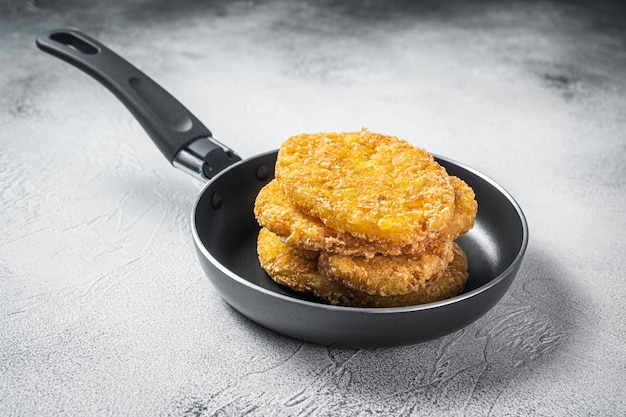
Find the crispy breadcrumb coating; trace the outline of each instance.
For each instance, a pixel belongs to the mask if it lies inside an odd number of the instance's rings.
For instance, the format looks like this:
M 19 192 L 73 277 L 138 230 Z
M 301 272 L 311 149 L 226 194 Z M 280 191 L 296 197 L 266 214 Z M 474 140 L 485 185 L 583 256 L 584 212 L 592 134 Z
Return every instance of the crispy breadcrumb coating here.
M 315 257 L 307 256 L 298 250 L 281 242 L 278 236 L 263 227 L 258 234 L 257 249 L 260 265 L 276 283 L 286 286 L 295 291 L 302 292 L 308 292 L 332 304 L 339 305 L 354 305 L 354 297 L 351 291 L 337 282 L 323 277 L 317 270 L 317 261 Z
M 271 180 L 259 193 L 255 201 L 254 212 L 260 225 L 267 228 L 280 237 L 283 242 L 301 249 L 316 251 L 324 251 L 347 255 L 371 257 L 377 254 L 396 255 L 417 253 L 438 246 L 447 236 L 443 233 L 434 233 L 424 240 L 414 244 L 401 245 L 391 242 L 379 240 L 369 241 L 355 237 L 349 233 L 335 230 L 325 225 L 318 219 L 303 213 L 285 196 L 277 180 Z
M 454 189 L 455 199 L 453 215 L 443 232 L 434 232 L 423 240 L 412 244 L 400 245 L 392 242 L 381 240 L 370 241 L 358 238 L 348 233 L 335 230 L 322 223 L 319 219 L 302 213 L 284 194 L 277 180 L 273 180 L 260 191 L 255 202 L 254 213 L 260 225 L 267 228 L 280 237 L 283 242 L 305 250 L 330 252 L 343 255 L 372 257 L 377 254 L 390 255 L 411 255 L 434 249 L 443 243 L 452 241 L 469 230 L 473 225 L 477 210 L 477 205 L 473 191 L 467 184 L 457 177 L 449 177 Z
M 332 279 L 327 278 L 318 272 L 317 259 L 281 242 L 277 236 L 263 227 L 259 233 L 257 244 L 260 264 L 274 281 L 299 292 L 308 292 L 331 304 L 358 307 L 396 307 L 427 303 L 442 300 L 460 294 L 463 290 L 468 278 L 466 256 L 458 245 L 452 244 L 452 258 L 446 269 L 438 278 L 418 285 L 415 291 L 402 295 L 384 296 L 351 289 Z
M 416 291 L 424 284 L 438 278 L 447 267 L 453 257 L 452 242 L 442 243 L 436 250 L 430 250 L 414 255 L 403 255 L 395 256 L 377 255 L 370 258 L 355 256 L 338 255 L 333 253 L 325 252 L 320 253 L 318 263 L 318 271 L 327 278 L 333 279 L 350 288 L 372 294 L 377 294 L 382 296 L 393 295 L 401 295 Z
M 303 134 L 291 137 L 284 142 L 278 153 L 275 175 L 285 194 L 302 212 L 318 219 L 328 227 L 368 241 L 382 240 L 399 245 L 416 245 L 433 234 L 444 230 L 453 214 L 455 195 L 448 174 L 434 159 L 430 153 L 396 137 L 377 134 L 364 129 L 358 132 Z
M 473 189 L 461 179 L 454 176 L 450 176 L 451 183 L 454 189 L 455 197 L 455 206 L 453 214 L 445 230 L 446 236 L 446 240 L 452 241 L 466 233 L 474 226 L 475 219 L 477 214 L 478 206 Z

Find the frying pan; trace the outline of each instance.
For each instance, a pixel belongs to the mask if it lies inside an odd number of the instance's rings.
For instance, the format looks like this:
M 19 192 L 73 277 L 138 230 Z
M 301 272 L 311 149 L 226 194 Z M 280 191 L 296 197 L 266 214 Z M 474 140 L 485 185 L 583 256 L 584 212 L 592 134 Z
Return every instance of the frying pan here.
M 415 306 L 388 308 L 359 308 L 328 305 L 305 294 L 294 292 L 273 282 L 259 265 L 256 250 L 256 240 L 259 228 L 253 213 L 254 201 L 259 190 L 273 178 L 277 150 L 242 160 L 234 151 L 213 138 L 211 132 L 174 98 L 144 74 L 96 40 L 79 31 L 67 29 L 48 31 L 37 37 L 36 44 L 42 50 L 73 65 L 94 78 L 116 95 L 140 123 L 167 159 L 176 167 L 203 181 L 207 181 L 195 203 L 191 217 L 193 238 L 200 264 L 213 285 L 227 302 L 243 315 L 268 328 L 288 336 L 316 344 L 363 348 L 376 348 L 412 344 L 434 339 L 461 329 L 478 319 L 491 309 L 507 291 L 520 267 L 529 239 L 527 222 L 521 209 L 509 193 L 488 177 L 473 169 L 437 155 L 436 160 L 452 175 L 462 178 L 474 189 L 479 207 L 474 229 L 456 241 L 468 256 L 469 279 L 464 293 L 446 300 Z

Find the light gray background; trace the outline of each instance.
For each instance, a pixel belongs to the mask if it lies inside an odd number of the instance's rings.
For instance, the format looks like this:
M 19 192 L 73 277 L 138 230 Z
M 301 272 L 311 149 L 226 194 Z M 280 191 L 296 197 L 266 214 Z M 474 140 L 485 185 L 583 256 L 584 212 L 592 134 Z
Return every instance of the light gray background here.
M 345 416 L 626 415 L 626 261 L 626 187 L 626 9 L 615 2 L 495 2 L 324 1 L 314 2 L 262 1 L 3 1 L 0 11 L 0 416 L 106 415 L 261 416 Z M 278 147 L 288 136 L 302 132 L 357 130 L 363 127 L 397 136 L 487 173 L 515 196 L 528 217 L 531 235 L 527 256 L 509 293 L 488 315 L 458 333 L 420 345 L 372 351 L 329 348 L 306 344 L 270 332 L 237 314 L 212 288 L 196 261 L 190 233 L 190 209 L 202 184 L 169 166 L 124 107 L 102 87 L 73 68 L 35 49 L 34 38 L 40 31 L 67 26 L 78 27 L 95 36 L 152 76 L 183 102 L 222 140 L 246 157 Z

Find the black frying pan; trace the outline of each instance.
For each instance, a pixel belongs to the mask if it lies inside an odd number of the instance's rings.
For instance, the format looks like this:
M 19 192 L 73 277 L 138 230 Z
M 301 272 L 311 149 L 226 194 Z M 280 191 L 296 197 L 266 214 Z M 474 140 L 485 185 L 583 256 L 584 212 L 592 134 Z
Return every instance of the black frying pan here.
M 519 268 L 528 243 L 528 227 L 521 208 L 504 189 L 483 174 L 440 156 L 436 159 L 449 173 L 465 180 L 475 191 L 479 209 L 474 228 L 456 241 L 467 253 L 470 278 L 463 294 L 443 301 L 415 306 L 391 308 L 358 308 L 327 305 L 313 298 L 275 284 L 258 264 L 256 249 L 256 240 L 259 228 L 253 214 L 254 201 L 259 190 L 273 178 L 277 152 L 273 151 L 242 161 L 234 151 L 213 139 L 210 131 L 176 100 L 144 74 L 100 43 L 79 31 L 62 29 L 41 34 L 36 41 L 39 48 L 77 67 L 97 80 L 117 96 L 141 124 L 167 159 L 176 167 L 208 183 L 202 190 L 193 209 L 192 228 L 196 250 L 204 271 L 226 301 L 244 315 L 266 327 L 291 337 L 319 344 L 369 348 L 412 344 L 436 338 L 461 329 L 481 317 L 497 303 L 508 289 Z

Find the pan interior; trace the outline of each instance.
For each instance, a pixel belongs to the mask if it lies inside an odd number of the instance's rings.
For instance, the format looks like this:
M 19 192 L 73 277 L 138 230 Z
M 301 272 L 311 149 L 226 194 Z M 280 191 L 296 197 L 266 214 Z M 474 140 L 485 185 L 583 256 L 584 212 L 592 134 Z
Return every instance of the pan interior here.
M 256 249 L 256 240 L 259 228 L 253 213 L 254 200 L 260 189 L 273 178 L 276 152 L 271 152 L 245 161 L 232 167 L 220 175 L 204 189 L 198 201 L 194 215 L 198 235 L 202 244 L 210 255 L 221 265 L 248 282 L 274 292 L 300 299 L 317 302 L 314 297 L 294 292 L 274 283 L 259 265 Z M 469 278 L 465 292 L 471 291 L 488 283 L 500 275 L 515 261 L 524 244 L 525 228 L 516 205 L 499 187 L 486 177 L 441 158 L 437 158 L 439 163 L 446 168 L 449 174 L 460 177 L 474 189 L 479 208 L 474 228 L 469 233 L 456 240 L 468 256 Z

